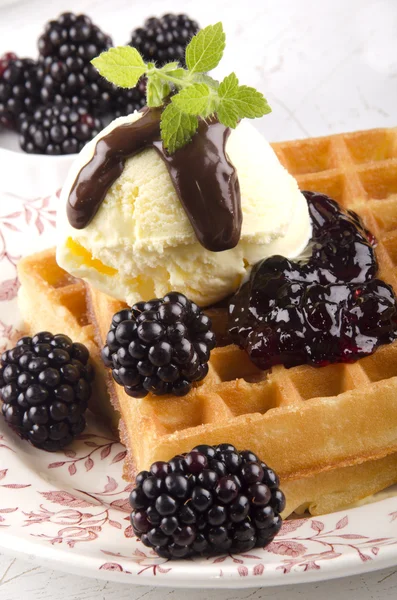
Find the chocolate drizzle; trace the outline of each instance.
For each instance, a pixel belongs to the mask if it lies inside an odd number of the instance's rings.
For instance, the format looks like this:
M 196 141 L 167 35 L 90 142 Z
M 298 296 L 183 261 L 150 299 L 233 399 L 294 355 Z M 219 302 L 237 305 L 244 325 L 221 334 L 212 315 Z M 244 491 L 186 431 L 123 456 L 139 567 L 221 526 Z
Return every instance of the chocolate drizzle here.
M 87 226 L 96 214 L 110 187 L 120 175 L 127 159 L 148 147 L 156 150 L 166 165 L 175 189 L 199 241 L 207 249 L 215 252 L 227 250 L 236 246 L 240 238 L 242 219 L 239 184 L 236 171 L 226 155 L 226 144 L 230 130 L 214 119 L 200 121 L 198 130 L 191 141 L 171 156 L 166 152 L 161 141 L 160 130 L 161 109 L 146 109 L 139 120 L 116 127 L 97 142 L 93 157 L 80 171 L 71 189 L 67 206 L 67 213 L 70 224 L 77 229 L 82 229 Z

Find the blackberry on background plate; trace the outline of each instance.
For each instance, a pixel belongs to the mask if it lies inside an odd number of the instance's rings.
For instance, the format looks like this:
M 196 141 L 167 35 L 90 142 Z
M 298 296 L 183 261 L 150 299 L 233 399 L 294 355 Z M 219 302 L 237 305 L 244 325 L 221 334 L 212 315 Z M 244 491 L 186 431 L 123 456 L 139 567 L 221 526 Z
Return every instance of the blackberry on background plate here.
M 15 53 L 11 52 L 7 52 L 0 57 L 0 77 L 2 77 L 4 72 L 8 67 L 11 61 L 18 59 L 17 55 Z
M 65 447 L 84 430 L 86 423 L 84 414 L 91 394 L 91 382 L 93 378 L 93 372 L 89 359 L 89 352 L 83 344 L 73 342 L 68 336 L 61 334 L 54 335 L 48 332 L 40 332 L 33 337 L 22 337 L 15 347 L 2 353 L 0 364 L 0 398 L 3 402 L 2 413 L 7 423 L 24 439 L 28 439 L 34 446 L 49 451 L 56 451 Z
M 25 116 L 31 114 L 39 103 L 40 99 L 40 92 L 38 80 L 38 71 L 37 62 L 29 58 L 18 58 L 14 53 L 7 53 L 0 58 L 0 125 L 12 129 L 18 129 L 19 120 Z
M 196 555 L 206 555 L 247 552 L 256 547 L 263 547 L 270 543 L 281 528 L 282 522 L 280 514 L 285 509 L 285 496 L 279 488 L 279 480 L 275 472 L 250 451 L 238 452 L 232 444 L 221 444 L 215 447 L 204 445 L 198 446 L 188 453 L 175 457 L 168 462 L 155 462 L 149 471 L 143 471 L 136 477 L 136 486 L 129 496 L 132 509 L 131 521 L 134 532 L 144 545 L 153 549 L 164 558 L 186 558 Z
M 117 88 L 116 86 L 112 86 L 112 90 L 110 92 L 110 107 L 111 113 L 114 118 L 122 116 L 125 116 L 143 108 L 146 104 L 146 78 L 141 78 L 137 86 L 133 88 Z
M 121 88 L 114 85 L 101 76 L 92 64 L 89 63 L 84 67 L 83 72 L 87 84 L 81 91 L 80 97 L 86 101 L 95 115 L 102 115 L 114 118 L 127 115 L 145 106 L 146 102 L 146 81 L 143 77 L 138 84 L 133 88 Z
M 113 117 L 125 115 L 140 109 L 145 103 L 145 87 L 140 86 L 133 89 L 120 89 L 108 82 L 105 78 L 101 77 L 90 61 L 95 57 L 112 46 L 112 39 L 98 28 L 87 15 L 82 14 L 78 15 L 69 12 L 61 14 L 59 18 L 48 23 L 43 34 L 39 39 L 40 66 L 39 76 L 42 83 L 41 98 L 45 104 L 62 101 L 66 98 L 86 102 L 91 112 L 95 115 L 107 115 Z
M 138 86 L 132 89 L 118 88 L 101 77 L 90 61 L 113 45 L 112 39 L 99 28 L 87 15 L 64 12 L 56 19 L 49 21 L 38 41 L 39 57 L 38 63 L 31 59 L 20 59 L 10 52 L 0 59 L 0 126 L 22 131 L 20 141 L 22 149 L 28 152 L 47 154 L 66 154 L 78 152 L 82 145 L 91 139 L 103 125 L 93 121 L 94 117 L 113 118 L 127 115 L 142 108 L 146 102 L 146 81 L 143 77 Z M 198 30 L 198 25 L 187 16 L 167 14 L 160 18 L 152 17 L 145 22 L 145 26 L 134 31 L 131 41 L 143 54 L 146 59 L 162 64 L 171 60 L 178 60 L 183 63 L 185 46 Z M 66 105 L 71 109 L 78 106 L 86 106 L 87 118 L 78 131 L 70 131 L 74 125 L 66 115 Z M 46 120 L 43 126 L 38 122 L 38 118 Z M 45 109 L 52 109 L 51 113 L 44 114 Z
M 88 16 L 83 14 L 77 15 L 70 12 L 65 12 L 56 19 L 48 22 L 43 33 L 38 40 L 38 45 L 41 65 L 40 76 L 42 83 L 41 98 L 46 103 L 53 101 L 58 94 L 64 98 L 79 95 L 88 83 L 83 72 L 84 67 L 89 64 L 92 59 L 109 48 L 112 44 L 112 39 L 98 28 Z
M 20 121 L 20 144 L 22 149 L 29 153 L 33 153 L 53 155 L 70 154 L 79 152 L 87 142 L 100 132 L 103 126 L 100 118 L 92 116 L 82 102 L 74 104 L 62 104 L 38 108 L 33 114 L 24 118 Z
M 143 27 L 138 28 L 133 31 L 129 44 L 137 49 L 146 61 L 156 62 L 157 66 L 161 66 L 168 62 L 174 61 L 178 61 L 184 66 L 185 49 L 190 40 L 199 30 L 199 25 L 193 20 L 185 14 L 166 14 L 160 18 L 154 17 L 148 18 L 145 22 Z
M 312 192 L 303 192 L 307 199 L 313 227 L 312 239 L 306 251 L 307 256 L 292 260 L 276 255 L 256 264 L 249 278 L 231 300 L 229 306 L 229 332 L 233 340 L 248 352 L 251 359 L 259 368 L 268 369 L 273 365 L 283 363 L 287 368 L 302 364 L 321 366 L 337 362 L 351 362 L 373 353 L 380 344 L 388 343 L 397 339 L 397 303 L 392 287 L 376 277 L 378 266 L 374 249 L 375 239 L 364 227 L 356 213 L 339 207 L 337 203 L 325 195 Z
M 57 57 L 62 60 L 72 56 L 77 56 L 87 62 L 112 45 L 112 41 L 110 36 L 101 31 L 86 14 L 75 14 L 71 12 L 64 12 L 56 19 L 50 20 L 46 25 L 43 34 L 39 37 L 38 46 L 40 56 L 45 57 Z
M 197 305 L 178 292 L 171 292 L 163 298 L 135 304 L 131 309 L 125 309 L 117 313 L 113 317 L 106 344 L 102 352 L 102 357 L 106 365 L 112 368 L 113 377 L 118 384 L 124 387 L 127 394 L 137 398 L 143 398 L 150 392 L 156 395 L 172 394 L 178 396 L 183 396 L 189 392 L 193 382 L 201 381 L 208 373 L 208 362 L 211 350 L 215 347 L 215 335 L 211 329 L 211 321 Z

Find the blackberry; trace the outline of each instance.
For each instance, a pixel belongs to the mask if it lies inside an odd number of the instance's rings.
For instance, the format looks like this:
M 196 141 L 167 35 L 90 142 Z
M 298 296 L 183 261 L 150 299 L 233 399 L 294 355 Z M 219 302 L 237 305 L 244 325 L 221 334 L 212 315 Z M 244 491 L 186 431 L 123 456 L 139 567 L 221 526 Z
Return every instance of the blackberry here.
M 109 82 L 99 74 L 97 70 L 89 63 L 83 68 L 83 75 L 87 84 L 81 91 L 80 97 L 86 101 L 96 115 L 110 115 L 114 117 L 124 116 L 142 108 L 146 103 L 146 81 L 143 77 L 136 87 L 130 89 L 117 87 Z
M 39 78 L 41 82 L 41 98 L 44 103 L 51 103 L 60 99 L 71 98 L 83 98 L 91 93 L 89 89 L 90 81 L 87 75 L 87 68 L 91 60 L 112 45 L 112 39 L 104 33 L 93 23 L 89 17 L 83 14 L 78 15 L 68 12 L 60 15 L 58 19 L 52 20 L 46 25 L 45 30 L 39 39 L 38 43 L 40 58 Z M 94 94 L 98 88 L 94 86 Z
M 98 28 L 87 15 L 81 14 L 77 15 L 70 12 L 65 12 L 58 17 L 58 19 L 49 21 L 45 26 L 45 30 L 38 40 L 38 47 L 40 56 L 45 57 L 56 57 L 63 59 L 71 56 L 80 57 L 86 62 L 90 61 L 100 53 L 108 48 L 112 45 L 112 39 Z
M 153 549 L 161 556 L 167 558 L 187 558 L 193 555 L 212 555 L 222 553 L 246 552 L 255 547 L 263 547 L 270 543 L 281 528 L 282 522 L 280 514 L 285 509 L 285 496 L 279 488 L 279 480 L 275 472 L 250 451 L 238 452 L 232 444 L 222 444 L 215 447 L 203 445 L 195 447 L 190 453 L 177 456 L 168 462 L 156 462 L 151 467 L 150 472 L 144 471 L 137 476 L 135 489 L 130 493 L 131 523 L 136 536 L 147 546 Z
M 190 40 L 199 30 L 199 25 L 185 14 L 166 14 L 160 18 L 152 17 L 146 20 L 143 27 L 138 28 L 133 31 L 129 44 L 137 49 L 146 61 L 156 62 L 157 66 L 161 66 L 170 61 L 177 61 L 183 66 L 185 66 L 185 49 Z
M 0 125 L 13 129 L 18 129 L 19 119 L 23 119 L 25 115 L 31 114 L 38 104 L 40 95 L 39 88 L 37 63 L 33 60 L 29 58 L 18 58 L 15 54 L 7 53 L 0 60 Z
M 49 107 L 41 106 L 30 116 L 25 117 L 20 124 L 20 144 L 22 149 L 29 153 L 47 154 L 51 155 L 70 154 L 79 152 L 87 142 L 100 132 L 103 125 L 100 119 L 91 115 L 83 103 L 69 105 L 62 104 Z
M 61 334 L 54 335 L 48 332 L 41 332 L 32 337 L 22 337 L 14 348 L 2 353 L 0 365 L 0 397 L 3 401 L 2 412 L 7 423 L 24 439 L 28 439 L 34 446 L 49 451 L 57 451 L 70 444 L 72 440 L 84 430 L 86 423 L 84 415 L 91 394 L 92 368 L 89 362 L 89 352 L 83 344 L 73 342 L 68 336 Z
M 9 65 L 11 61 L 18 59 L 17 55 L 15 53 L 11 52 L 7 52 L 0 57 L 0 78 Z
M 193 383 L 201 380 L 207 375 L 210 352 L 215 347 L 215 335 L 211 329 L 211 321 L 197 305 L 187 299 L 183 294 L 171 292 L 163 298 L 135 304 L 131 309 L 125 309 L 115 314 L 107 338 L 107 343 L 102 352 L 102 357 L 106 365 L 112 368 L 113 377 L 118 384 L 124 387 L 127 394 L 137 398 L 143 398 L 150 392 L 156 395 L 173 394 L 181 397 L 189 392 Z
M 129 89 L 125 89 L 112 86 L 110 93 L 110 109 L 113 117 L 125 116 L 141 109 L 146 105 L 146 80 L 142 78 L 136 87 Z
M 333 200 L 322 194 L 305 192 L 313 227 L 313 235 L 304 257 L 293 261 L 280 256 L 274 256 L 260 262 L 253 268 L 249 281 L 245 282 L 229 304 L 229 332 L 233 341 L 246 349 L 251 359 L 259 368 L 268 369 L 273 365 L 283 363 L 287 368 L 306 363 L 316 367 L 338 362 L 351 362 L 373 353 L 380 344 L 388 343 L 397 339 L 397 304 L 392 288 L 376 277 L 378 266 L 373 246 L 376 242 L 353 211 L 345 211 Z

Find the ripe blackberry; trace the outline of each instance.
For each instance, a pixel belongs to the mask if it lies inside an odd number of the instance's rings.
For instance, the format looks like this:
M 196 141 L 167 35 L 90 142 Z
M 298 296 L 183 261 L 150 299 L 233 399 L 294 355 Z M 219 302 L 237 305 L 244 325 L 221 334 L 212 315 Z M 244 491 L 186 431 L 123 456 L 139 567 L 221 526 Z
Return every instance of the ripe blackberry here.
M 152 548 L 161 556 L 167 558 L 186 558 L 196 554 L 207 555 L 226 553 L 246 552 L 255 547 L 263 547 L 270 543 L 281 528 L 282 522 L 280 514 L 285 509 L 285 496 L 279 488 L 279 480 L 275 472 L 250 451 L 238 452 L 232 444 L 222 444 L 215 447 L 203 445 L 195 447 L 190 453 L 177 456 L 168 462 L 155 462 L 149 471 L 138 473 L 135 489 L 130 493 L 130 503 L 132 507 L 131 521 L 134 532 L 146 546 Z
M 14 53 L 8 53 L 0 58 L 0 125 L 13 129 L 18 129 L 19 119 L 33 112 L 39 102 L 40 95 L 37 71 L 38 73 L 37 64 L 34 60 L 27 58 L 19 59 Z
M 120 88 L 113 86 L 110 92 L 110 109 L 113 117 L 125 116 L 141 109 L 146 105 L 146 80 L 142 77 L 139 83 L 136 87 L 130 89 Z
M 182 396 L 188 393 L 193 383 L 201 380 L 207 375 L 210 352 L 215 347 L 215 335 L 211 329 L 211 321 L 197 305 L 187 299 L 183 294 L 171 292 L 163 298 L 135 304 L 132 308 L 123 310 L 115 314 L 107 337 L 107 343 L 102 352 L 102 357 L 106 365 L 112 368 L 113 377 L 118 384 L 124 387 L 127 394 L 137 398 L 143 398 L 150 392 L 156 395 L 172 394 Z
M 111 38 L 96 26 L 87 15 L 81 14 L 77 15 L 70 12 L 65 12 L 58 17 L 58 19 L 49 21 L 46 25 L 44 32 L 40 37 L 38 41 L 38 47 L 40 56 L 45 57 L 49 56 L 64 59 L 70 56 L 77 56 L 88 62 L 113 44 Z
M 13 52 L 9 52 L 4 54 L 0 57 L 0 76 L 1 78 L 4 72 L 8 67 L 11 61 L 18 59 L 17 55 Z
M 274 256 L 260 262 L 253 268 L 250 278 L 229 302 L 229 332 L 233 340 L 247 351 L 251 359 L 259 368 L 268 369 L 273 365 L 281 363 L 288 367 L 306 363 L 317 367 L 337 362 L 352 362 L 374 352 L 379 345 L 397 340 L 397 304 L 392 288 L 381 280 L 375 278 L 378 267 L 373 245 L 375 241 L 354 212 L 344 210 L 335 202 L 323 194 L 305 192 L 313 227 L 313 237 L 305 253 L 308 257 L 292 261 L 280 256 Z
M 82 14 L 78 15 L 68 12 L 60 15 L 58 19 L 50 21 L 46 26 L 44 32 L 39 39 L 38 43 L 40 58 L 39 78 L 41 82 L 41 98 L 44 103 L 54 102 L 57 98 L 81 98 L 88 92 L 89 81 L 84 70 L 91 60 L 112 45 L 111 38 L 94 25 L 89 17 Z
M 20 124 L 20 144 L 22 149 L 29 153 L 47 154 L 51 155 L 70 154 L 79 152 L 87 142 L 100 132 L 103 125 L 100 119 L 91 115 L 83 103 L 73 105 L 63 104 L 50 107 L 39 107 L 33 114 L 23 119 Z
M 184 14 L 177 15 L 173 14 L 166 14 L 160 18 L 152 17 L 146 20 L 143 27 L 138 28 L 133 31 L 129 44 L 137 49 L 146 61 L 156 62 L 159 67 L 170 61 L 179 61 L 181 65 L 185 66 L 185 49 L 190 40 L 199 30 L 199 25 L 194 21 Z
M 32 337 L 22 337 L 14 348 L 2 353 L 0 365 L 0 397 L 3 402 L 2 412 L 7 423 L 24 439 L 28 439 L 34 446 L 50 451 L 57 451 L 70 444 L 72 440 L 84 430 L 86 423 L 84 415 L 91 392 L 93 373 L 87 348 L 82 344 L 73 342 L 68 336 L 62 334 L 54 335 L 48 332 L 41 332 Z

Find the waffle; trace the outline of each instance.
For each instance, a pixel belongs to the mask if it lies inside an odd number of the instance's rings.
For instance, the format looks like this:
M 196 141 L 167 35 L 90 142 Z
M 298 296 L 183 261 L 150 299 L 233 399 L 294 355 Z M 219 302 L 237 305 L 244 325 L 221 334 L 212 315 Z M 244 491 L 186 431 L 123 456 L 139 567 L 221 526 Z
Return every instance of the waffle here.
M 64 333 L 68 335 L 76 342 L 80 342 L 86 345 L 90 352 L 96 372 L 90 409 L 111 427 L 116 432 L 118 428 L 118 416 L 112 408 L 109 398 L 106 380 L 107 375 L 104 370 L 94 333 L 94 327 L 89 318 L 86 305 L 86 286 L 84 282 L 73 277 L 57 265 L 55 254 L 55 249 L 48 249 L 36 254 L 28 256 L 20 260 L 18 264 L 18 275 L 21 285 L 19 292 L 18 301 L 21 313 L 25 323 L 25 330 L 31 334 L 45 330 L 55 333 Z
M 285 516 L 303 505 L 314 515 L 337 510 L 397 482 L 397 343 L 379 348 L 376 353 L 353 364 L 338 364 L 317 369 L 302 365 L 288 370 L 278 365 L 269 372 L 258 371 L 243 351 L 233 345 L 219 346 L 212 351 L 208 377 L 184 398 L 150 396 L 141 400 L 130 399 L 98 365 L 101 377 L 105 377 L 112 404 L 121 414 L 120 435 L 128 450 L 125 472 L 126 479 L 134 479 L 134 464 L 138 469 L 147 468 L 154 460 L 167 460 L 173 455 L 190 450 L 196 444 L 230 442 L 241 448 L 248 447 L 259 455 L 279 473 L 288 502 Z M 327 193 L 345 207 L 357 211 L 378 240 L 377 253 L 380 277 L 397 288 L 397 130 L 374 130 L 299 141 L 278 143 L 273 146 L 280 160 L 296 178 L 300 188 Z M 22 292 L 28 300 L 24 312 L 34 315 L 35 328 L 51 328 L 49 320 L 59 323 L 58 306 L 65 307 L 64 299 L 73 295 L 73 285 L 82 298 L 82 282 L 65 281 L 66 273 L 59 268 L 54 287 L 44 267 L 38 268 L 40 257 L 31 257 L 20 262 Z M 66 301 L 75 329 L 82 318 L 98 364 L 98 348 L 103 345 L 112 315 L 124 305 L 89 287 L 87 291 L 87 305 L 73 313 L 74 306 Z M 32 281 L 39 272 L 44 279 L 40 286 L 46 300 L 36 300 L 39 309 L 46 304 L 52 309 L 44 311 L 41 322 L 37 320 L 36 309 L 28 306 L 31 293 L 39 287 L 39 281 Z M 216 330 L 221 333 L 225 326 L 225 312 L 218 309 L 211 311 Z M 62 329 L 68 334 L 69 318 Z

